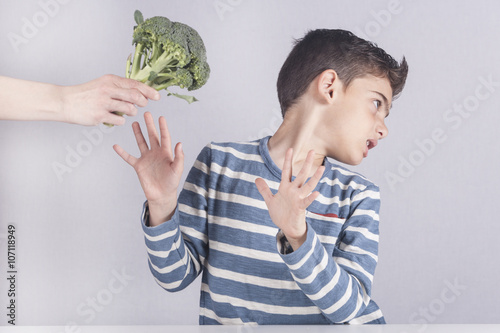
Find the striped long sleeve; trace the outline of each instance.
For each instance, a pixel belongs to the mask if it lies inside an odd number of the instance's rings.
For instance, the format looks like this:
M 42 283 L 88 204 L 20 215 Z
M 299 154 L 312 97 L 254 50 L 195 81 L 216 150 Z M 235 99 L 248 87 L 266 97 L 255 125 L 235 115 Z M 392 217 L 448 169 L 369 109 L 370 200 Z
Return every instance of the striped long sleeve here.
M 279 187 L 281 171 L 271 160 L 267 147 L 268 138 L 242 143 L 212 143 L 202 150 L 187 177 L 172 219 L 156 227 L 148 227 L 147 204 L 143 218 L 143 227 L 151 272 L 160 286 L 169 291 L 177 291 L 186 287 L 201 274 L 200 324 L 291 324 L 384 323 L 383 315 L 370 295 L 377 260 L 379 192 L 377 187 L 362 176 L 335 165 L 325 159 L 325 172 L 316 189 L 321 194 L 306 212 L 307 234 L 306 242 L 294 252 L 281 255 L 279 230 L 271 221 L 267 208 L 254 183 L 257 177 L 264 178 L 273 192 Z
M 314 302 L 326 317 L 333 323 L 354 323 L 360 321 L 354 319 L 363 315 L 365 320 L 371 321 L 379 318 L 381 314 L 377 307 L 371 304 L 371 287 L 373 280 L 374 270 L 377 262 L 379 193 L 377 186 L 354 195 L 350 200 L 353 211 L 346 221 L 333 217 L 343 226 L 332 250 L 331 243 L 324 245 L 309 222 L 306 242 L 295 252 L 281 256 L 289 268 L 294 279 L 310 300 Z M 313 220 L 319 217 L 309 213 L 307 220 Z
M 200 274 L 208 251 L 207 218 L 208 194 L 209 186 L 208 181 L 209 173 L 208 166 L 204 161 L 210 160 L 210 150 L 206 147 L 199 155 L 186 180 L 185 186 L 179 197 L 177 206 L 172 219 L 156 227 L 150 228 L 143 222 L 143 227 L 149 259 L 149 267 L 158 284 L 165 289 L 172 292 L 184 289 Z M 145 203 L 143 220 L 147 222 L 147 203 Z M 181 224 L 181 220 L 187 223 Z

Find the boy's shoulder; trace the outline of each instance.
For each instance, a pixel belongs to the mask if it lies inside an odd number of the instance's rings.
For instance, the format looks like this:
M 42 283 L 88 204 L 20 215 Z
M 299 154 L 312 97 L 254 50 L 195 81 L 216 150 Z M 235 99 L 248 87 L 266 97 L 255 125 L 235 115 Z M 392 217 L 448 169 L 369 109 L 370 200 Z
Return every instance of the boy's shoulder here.
M 223 153 L 231 153 L 237 157 L 241 157 L 243 158 L 246 156 L 252 159 L 252 156 L 256 155 L 260 156 L 262 140 L 266 138 L 260 138 L 260 139 L 244 141 L 227 141 L 221 142 L 217 141 L 213 141 L 207 144 L 204 148 L 210 150 L 212 154 Z
M 209 143 L 205 146 L 203 150 L 210 154 L 213 159 L 217 160 L 221 159 L 225 160 L 228 158 L 235 158 L 239 160 L 261 160 L 260 153 L 260 147 L 261 139 L 250 141 L 229 141 L 221 142 L 213 141 Z
M 208 144 L 207 146 L 212 149 L 225 148 L 227 149 L 225 150 L 231 149 L 241 151 L 253 151 L 258 150 L 258 148 L 262 139 L 256 139 L 258 140 L 248 141 L 233 141 L 217 142 L 213 141 Z

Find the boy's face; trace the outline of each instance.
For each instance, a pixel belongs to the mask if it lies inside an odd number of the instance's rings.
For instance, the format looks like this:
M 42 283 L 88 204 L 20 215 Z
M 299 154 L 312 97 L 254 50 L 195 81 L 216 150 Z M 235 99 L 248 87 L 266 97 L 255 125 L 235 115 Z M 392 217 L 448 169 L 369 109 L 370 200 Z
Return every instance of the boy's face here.
M 379 140 L 387 136 L 388 130 L 385 124 L 385 118 L 388 116 L 392 101 L 392 90 L 388 78 L 381 78 L 369 75 L 361 78 L 354 79 L 345 91 L 341 82 L 337 82 L 338 86 L 334 93 L 330 110 L 326 116 L 329 119 L 324 119 L 324 134 L 323 138 L 327 138 L 328 155 L 343 163 L 351 165 L 357 165 L 368 155 L 368 151 L 376 146 Z

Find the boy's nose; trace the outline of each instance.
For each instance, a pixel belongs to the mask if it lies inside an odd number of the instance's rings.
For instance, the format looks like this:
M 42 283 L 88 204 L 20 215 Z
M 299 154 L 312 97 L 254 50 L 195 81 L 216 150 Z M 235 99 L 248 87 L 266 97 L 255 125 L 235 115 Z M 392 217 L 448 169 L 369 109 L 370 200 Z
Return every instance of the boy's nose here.
M 378 125 L 377 130 L 377 132 L 379 136 L 379 139 L 381 139 L 385 138 L 388 134 L 388 129 L 383 121 Z

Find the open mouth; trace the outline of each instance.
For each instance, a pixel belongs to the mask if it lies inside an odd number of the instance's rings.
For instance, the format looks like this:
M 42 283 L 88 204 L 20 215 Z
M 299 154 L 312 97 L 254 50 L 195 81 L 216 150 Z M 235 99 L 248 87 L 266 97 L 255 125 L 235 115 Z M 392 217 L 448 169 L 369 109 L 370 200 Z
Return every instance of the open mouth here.
M 377 145 L 377 140 L 374 140 L 371 139 L 367 140 L 366 144 L 368 148 L 368 150 L 372 149 L 373 148 Z

